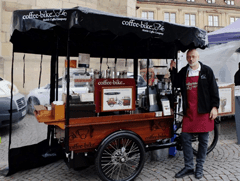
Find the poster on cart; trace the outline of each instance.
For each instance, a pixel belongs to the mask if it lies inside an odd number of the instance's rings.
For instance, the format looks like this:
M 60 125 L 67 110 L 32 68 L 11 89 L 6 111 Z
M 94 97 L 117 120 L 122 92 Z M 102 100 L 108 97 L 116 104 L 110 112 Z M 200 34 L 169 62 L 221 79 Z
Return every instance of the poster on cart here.
M 231 107 L 232 98 L 231 95 L 231 88 L 223 88 L 225 89 L 221 88 L 223 89 L 219 89 L 220 100 L 219 113 L 221 113 L 232 112 Z
M 219 91 L 220 103 L 219 107 L 218 112 L 220 116 L 226 115 L 230 115 L 235 114 L 235 103 L 234 88 L 234 84 L 220 84 L 219 87 Z
M 102 107 L 102 112 L 107 111 L 116 111 L 129 110 L 133 110 L 133 91 L 132 87 L 118 87 L 114 88 L 104 87 L 102 89 L 102 104 L 101 109 Z

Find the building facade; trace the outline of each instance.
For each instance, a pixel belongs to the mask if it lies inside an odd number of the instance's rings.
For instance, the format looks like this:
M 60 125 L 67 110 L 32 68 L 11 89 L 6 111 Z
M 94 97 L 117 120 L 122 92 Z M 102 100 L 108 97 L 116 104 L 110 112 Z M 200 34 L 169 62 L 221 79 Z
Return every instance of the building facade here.
M 140 17 L 150 19 L 161 20 L 179 24 L 190 26 L 195 26 L 205 30 L 208 32 L 211 32 L 224 27 L 232 23 L 237 20 L 240 16 L 240 1 L 236 0 L 138 0 L 137 3 L 137 17 Z
M 143 18 L 168 21 L 169 22 L 192 26 L 196 26 L 210 32 L 226 26 L 240 18 L 240 1 L 232 0 L 151 0 L 75 0 L 0 0 L 0 28 L 1 32 L 0 47 L 0 77 L 1 77 L 7 80 L 11 80 L 12 45 L 10 41 L 11 29 L 11 22 L 12 12 L 16 10 L 27 9 L 36 9 L 53 8 L 57 9 L 66 8 L 72 8 L 78 6 L 87 7 L 116 14 L 133 17 L 135 16 Z M 21 93 L 27 94 L 32 89 L 38 86 L 40 68 L 41 56 L 39 55 L 25 54 L 25 60 L 23 60 L 23 53 L 15 53 L 14 74 L 14 83 L 19 89 Z M 41 86 L 43 86 L 50 82 L 50 56 L 43 56 Z M 64 65 L 65 57 L 61 57 L 59 67 L 63 69 Z M 97 68 L 100 63 L 94 63 L 89 65 L 93 68 Z M 59 73 L 64 72 L 60 68 Z M 25 67 L 24 66 L 24 61 L 26 62 Z M 108 60 L 102 60 L 106 62 Z
M 12 51 L 12 45 L 10 41 L 11 29 L 11 19 L 13 11 L 17 10 L 30 9 L 51 9 L 72 8 L 78 6 L 86 7 L 103 11 L 117 14 L 127 16 L 136 16 L 136 0 L 0 0 L 0 28 L 1 32 L 0 47 L 0 77 L 1 77 L 9 81 L 11 80 L 11 73 Z M 20 53 L 15 53 L 14 58 L 14 84 L 17 86 L 21 93 L 26 94 L 32 89 L 38 87 L 38 83 L 40 68 L 41 56 L 39 55 L 25 54 L 25 60 L 23 60 L 24 54 Z M 41 86 L 43 86 L 50 82 L 50 56 L 43 56 Z M 61 57 L 59 64 L 60 69 L 59 72 L 61 73 L 63 72 L 64 66 L 65 57 Z M 93 68 L 99 65 L 90 64 Z M 24 68 L 24 61 L 26 62 Z M 24 82 L 24 76 L 26 80 Z M 27 82 L 24 84 L 22 83 Z

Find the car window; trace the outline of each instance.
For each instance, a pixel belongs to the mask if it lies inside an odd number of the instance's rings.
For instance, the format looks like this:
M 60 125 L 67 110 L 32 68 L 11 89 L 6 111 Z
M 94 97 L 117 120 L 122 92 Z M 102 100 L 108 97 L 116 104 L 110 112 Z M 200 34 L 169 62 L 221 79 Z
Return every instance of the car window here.
M 59 79 L 58 80 L 58 88 L 62 88 L 62 78 L 61 78 Z
M 87 85 L 87 83 L 82 83 L 80 84 L 76 84 L 73 86 L 78 87 L 86 87 Z
M 138 87 L 143 87 L 147 86 L 147 84 L 145 80 L 144 80 L 142 76 L 138 76 L 138 80 L 137 84 L 138 82 Z
M 48 84 L 43 88 L 46 89 L 50 89 L 50 84 Z
M 59 78 L 58 81 L 58 88 L 62 88 L 62 78 Z M 50 89 L 50 84 L 48 84 L 43 88 L 46 89 Z
M 147 86 L 147 84 L 145 80 L 144 81 L 143 77 L 138 75 L 137 86 L 139 87 L 143 87 Z M 133 75 L 131 75 L 127 77 L 131 78 L 135 78 L 134 77 Z

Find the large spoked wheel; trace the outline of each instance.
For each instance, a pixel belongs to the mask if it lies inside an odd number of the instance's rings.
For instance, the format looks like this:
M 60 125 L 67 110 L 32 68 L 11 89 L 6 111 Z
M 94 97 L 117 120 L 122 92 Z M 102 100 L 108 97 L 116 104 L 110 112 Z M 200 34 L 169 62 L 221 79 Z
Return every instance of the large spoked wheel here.
M 96 169 L 99 176 L 102 180 L 107 181 L 129 181 L 134 179 L 141 171 L 144 165 L 145 157 L 145 151 L 144 146 L 141 140 L 136 136 L 130 133 L 120 133 L 112 136 L 99 148 L 95 162 Z
M 216 122 L 214 125 L 214 130 L 210 132 L 209 131 L 209 136 L 208 145 L 207 154 L 209 154 L 215 147 L 218 141 L 218 138 L 219 134 L 218 129 L 216 125 Z M 199 141 L 198 142 L 198 138 L 199 137 L 195 136 L 193 138 L 192 148 L 193 146 L 193 152 L 196 156 L 197 153 Z

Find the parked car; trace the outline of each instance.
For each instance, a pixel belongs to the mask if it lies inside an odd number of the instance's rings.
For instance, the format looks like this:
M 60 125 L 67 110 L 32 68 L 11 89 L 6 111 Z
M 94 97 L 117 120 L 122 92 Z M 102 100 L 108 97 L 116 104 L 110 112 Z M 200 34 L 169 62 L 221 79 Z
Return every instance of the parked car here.
M 50 84 L 47 84 L 46 86 L 38 88 L 31 90 L 27 97 L 28 112 L 29 114 L 33 114 L 34 110 L 34 105 L 42 105 L 49 104 L 50 98 Z M 80 93 L 87 93 L 89 89 L 86 83 L 81 83 L 83 84 L 76 84 L 70 87 L 70 94 L 71 92 Z M 145 93 L 146 85 L 147 85 L 146 82 L 140 74 L 138 76 L 138 96 Z M 62 99 L 63 87 L 62 80 L 62 76 L 58 81 L 58 100 L 61 101 Z M 128 78 L 133 78 L 133 74 L 131 73 L 127 74 Z M 77 73 L 72 73 L 75 74 Z
M 31 114 L 33 114 L 34 110 L 34 105 L 44 105 L 49 104 L 50 98 L 50 84 L 47 84 L 46 86 L 38 88 L 31 90 L 27 96 L 28 113 Z M 74 85 L 70 87 L 70 94 L 71 92 L 78 93 L 87 93 L 89 89 L 86 84 L 77 84 L 79 85 Z M 58 100 L 61 101 L 62 101 L 63 86 L 62 81 L 63 77 L 62 77 L 58 79 Z
M 139 74 L 138 73 L 137 86 L 138 86 L 137 90 L 137 92 L 138 90 L 137 95 L 138 93 L 137 98 L 139 98 L 139 95 L 144 94 L 145 94 L 145 91 L 147 87 L 147 84 L 143 77 Z M 134 75 L 132 73 L 128 73 L 127 76 L 129 78 L 134 78 Z
M 11 84 L 9 81 L 5 80 L 0 77 L 0 127 L 8 126 L 10 123 L 10 112 L 11 94 Z M 24 118 L 26 114 L 27 104 L 25 98 L 25 97 L 23 94 L 19 93 L 19 91 L 15 85 L 13 85 L 13 92 L 12 111 L 12 123 L 16 123 L 23 119 Z

